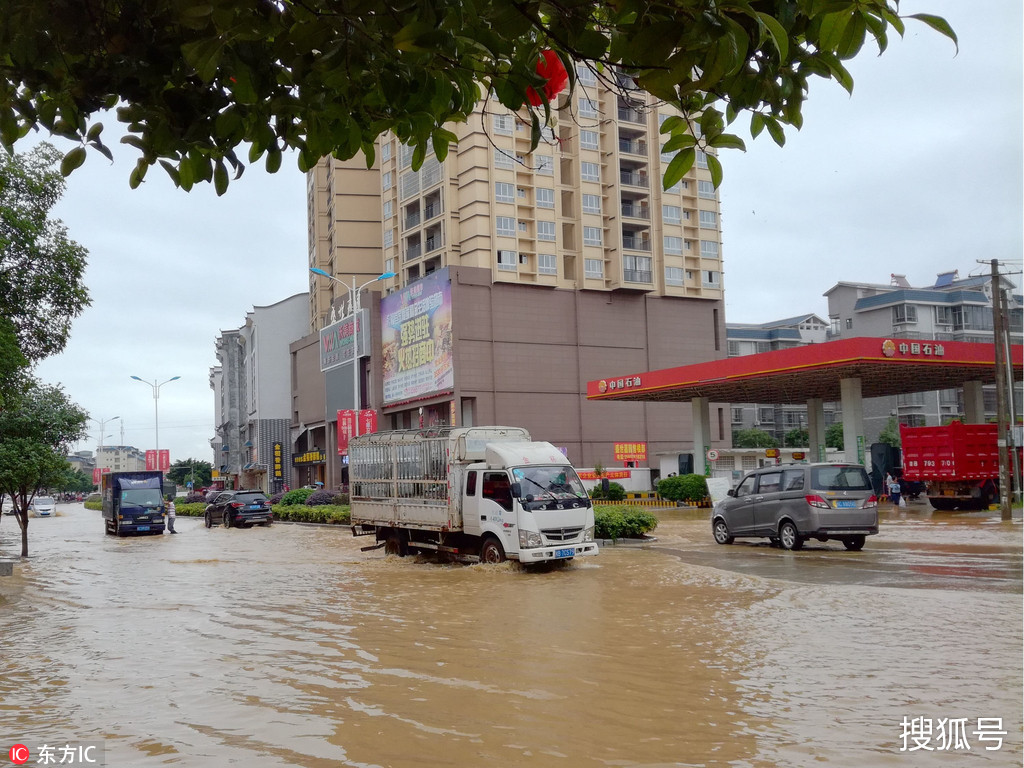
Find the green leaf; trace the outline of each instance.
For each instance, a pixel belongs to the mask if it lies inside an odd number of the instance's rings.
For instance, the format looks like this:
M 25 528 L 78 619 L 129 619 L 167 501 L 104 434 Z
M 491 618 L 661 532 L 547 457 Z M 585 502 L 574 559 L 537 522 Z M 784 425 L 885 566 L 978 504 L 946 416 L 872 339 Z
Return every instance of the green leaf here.
M 719 159 L 714 155 L 708 153 L 706 156 L 707 163 L 712 179 L 713 184 L 716 189 L 720 186 L 723 176 L 723 170 Z
M 85 147 L 80 146 L 73 149 L 66 154 L 63 159 L 60 166 L 61 174 L 66 177 L 83 164 L 86 158 L 86 151 Z
M 96 123 L 90 127 L 87 133 L 86 138 L 89 140 L 93 140 L 97 138 L 102 131 L 104 127 L 102 123 Z
M 789 54 L 789 45 L 788 34 L 779 21 L 774 17 L 768 14 L 761 12 L 757 12 L 756 15 L 763 28 L 765 28 L 771 37 L 778 51 L 781 61 L 787 61 Z
M 746 150 L 745 144 L 740 137 L 730 134 L 723 133 L 708 141 L 709 146 L 718 148 L 737 149 L 744 151 Z
M 750 130 L 752 138 L 756 138 L 763 130 L 765 126 L 765 117 L 760 113 L 756 112 L 751 115 Z
M 222 160 L 218 159 L 215 166 L 214 171 L 213 178 L 216 192 L 218 196 L 222 196 L 227 191 L 229 183 L 229 179 L 227 170 Z
M 400 51 L 423 51 L 416 42 L 423 36 L 434 31 L 434 26 L 423 21 L 415 21 L 405 26 L 401 29 L 393 36 L 392 41 L 394 48 Z
M 280 169 L 282 161 L 282 152 L 277 146 L 273 146 L 268 150 L 266 162 L 266 169 L 268 173 L 275 173 Z
M 181 187 L 180 179 L 180 175 L 177 169 L 169 162 L 165 160 L 159 160 L 160 164 L 169 176 L 176 187 Z
M 185 60 L 196 72 L 203 81 L 209 83 L 214 79 L 219 64 L 219 60 L 224 48 L 224 41 L 219 37 L 207 38 L 185 43 L 181 47 L 181 52 Z
M 674 115 L 667 118 L 661 126 L 660 129 L 660 133 L 666 133 L 673 132 L 676 127 L 684 122 L 683 118 L 679 116 Z
M 692 167 L 695 161 L 696 155 L 695 148 L 691 147 L 679 152 L 668 165 L 663 178 L 663 188 L 667 190 L 679 182 L 682 178 Z
M 783 147 L 785 143 L 785 136 L 782 128 L 777 119 L 771 116 L 765 116 L 764 119 L 765 126 L 772 138 L 779 147 Z
M 929 14 L 920 13 L 918 14 L 910 14 L 905 18 L 912 18 L 918 20 L 952 40 L 956 47 L 956 51 L 959 52 L 958 43 L 958 39 L 956 33 L 945 19 L 941 17 Z
M 696 143 L 696 138 L 690 134 L 679 133 L 671 137 L 662 148 L 662 152 L 674 152 L 686 147 L 693 147 Z

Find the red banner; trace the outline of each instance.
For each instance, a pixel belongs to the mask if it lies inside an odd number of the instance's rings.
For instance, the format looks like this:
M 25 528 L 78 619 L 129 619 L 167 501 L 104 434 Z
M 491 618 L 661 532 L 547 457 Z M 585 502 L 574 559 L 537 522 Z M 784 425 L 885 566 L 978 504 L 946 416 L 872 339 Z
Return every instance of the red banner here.
M 157 450 L 146 450 L 146 470 L 151 471 L 158 470 L 164 472 L 168 471 L 170 467 L 169 450 L 165 449 Z
M 347 453 L 348 443 L 352 436 L 354 436 L 356 427 L 356 412 L 351 409 L 345 409 L 337 411 L 337 446 L 338 454 L 342 455 Z
M 360 434 L 370 434 L 376 432 L 378 427 L 378 420 L 377 411 L 370 409 L 365 409 L 360 411 Z
M 101 481 L 102 475 L 111 472 L 110 468 L 94 468 L 92 473 L 93 483 L 99 485 Z
M 623 470 L 606 470 L 600 477 L 612 479 L 626 479 L 631 477 L 631 470 L 627 469 Z M 596 480 L 600 479 L 594 471 L 583 470 L 578 472 L 578 476 L 583 480 Z

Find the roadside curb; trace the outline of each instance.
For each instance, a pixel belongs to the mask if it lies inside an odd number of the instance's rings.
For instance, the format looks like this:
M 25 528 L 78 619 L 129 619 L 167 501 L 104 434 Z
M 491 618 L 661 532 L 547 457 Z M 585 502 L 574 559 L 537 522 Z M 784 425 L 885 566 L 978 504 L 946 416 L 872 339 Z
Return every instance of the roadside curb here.
M 601 547 L 643 548 L 644 546 L 658 542 L 658 537 L 648 536 L 643 538 L 601 539 L 595 539 L 596 543 Z

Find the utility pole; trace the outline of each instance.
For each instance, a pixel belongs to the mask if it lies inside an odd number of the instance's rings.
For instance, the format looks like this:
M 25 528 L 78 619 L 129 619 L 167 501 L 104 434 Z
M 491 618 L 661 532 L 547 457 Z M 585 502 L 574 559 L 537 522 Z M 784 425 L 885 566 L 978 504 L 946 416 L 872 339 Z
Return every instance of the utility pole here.
M 1007 379 L 1007 359 L 1004 347 L 1006 340 L 1007 319 L 1004 304 L 997 259 L 991 259 L 991 268 L 993 317 L 993 326 L 995 353 L 996 401 L 997 415 L 997 439 L 999 462 L 999 484 L 1001 521 L 1012 521 L 1011 490 L 1011 479 L 1009 467 L 1009 429 Z

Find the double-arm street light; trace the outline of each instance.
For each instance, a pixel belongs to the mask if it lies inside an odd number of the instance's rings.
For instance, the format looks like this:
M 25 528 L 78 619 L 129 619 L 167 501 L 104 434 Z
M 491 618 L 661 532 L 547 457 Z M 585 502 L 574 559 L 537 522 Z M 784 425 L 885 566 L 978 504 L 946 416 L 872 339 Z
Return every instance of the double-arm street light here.
M 120 418 L 118 415 L 107 419 L 102 419 L 90 418 L 90 421 L 96 422 L 99 426 L 99 435 L 98 452 L 101 452 L 104 444 L 104 438 L 105 424 L 112 421 Z
M 165 384 L 180 379 L 180 376 L 175 376 L 163 382 L 158 383 L 155 379 L 152 383 L 133 374 L 130 378 L 148 385 L 152 387 L 154 402 L 155 428 L 155 446 L 157 453 L 157 464 L 159 467 L 159 426 L 158 409 L 159 389 Z
M 360 309 L 360 295 L 363 289 L 375 282 L 396 277 L 396 272 L 385 272 L 357 287 L 354 274 L 352 278 L 352 285 L 350 286 L 338 278 L 319 268 L 311 267 L 310 272 L 336 282 L 345 287 L 349 292 L 352 309 L 353 325 L 353 379 L 354 403 L 353 410 L 355 414 L 355 435 L 359 436 L 360 387 L 358 357 L 358 332 L 356 334 L 355 319 Z

